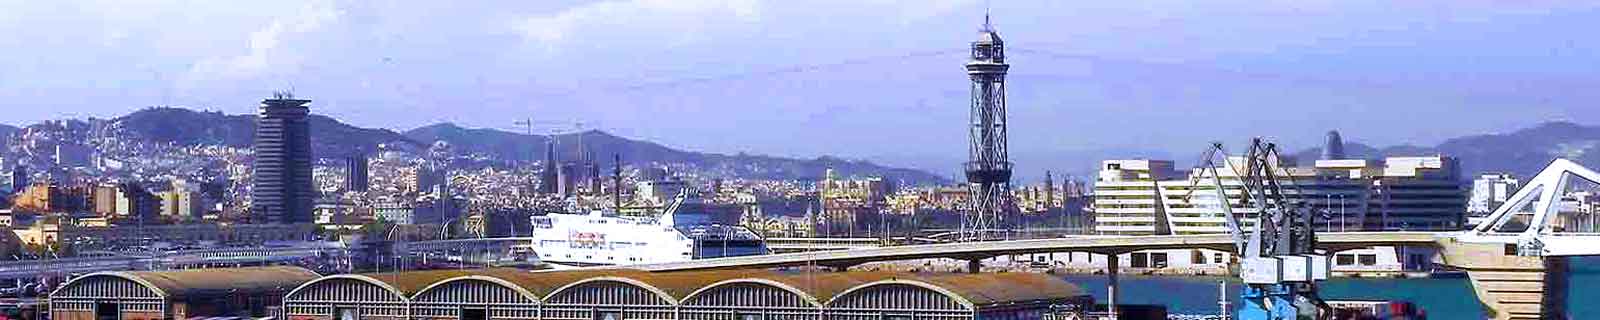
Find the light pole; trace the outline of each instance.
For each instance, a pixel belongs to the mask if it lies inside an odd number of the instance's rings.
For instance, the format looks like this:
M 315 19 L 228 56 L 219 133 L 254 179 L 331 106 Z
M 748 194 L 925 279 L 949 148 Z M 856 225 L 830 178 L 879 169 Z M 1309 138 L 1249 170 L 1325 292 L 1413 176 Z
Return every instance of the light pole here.
M 1347 228 L 1345 207 L 1346 205 L 1345 198 L 1345 194 L 1339 194 L 1341 200 L 1340 205 L 1340 217 L 1341 227 L 1340 231 L 1345 232 Z
M 1326 200 L 1325 210 L 1331 211 L 1332 203 L 1331 204 L 1332 193 L 1328 194 L 1325 194 Z M 1326 230 L 1332 233 L 1333 229 L 1331 227 L 1332 219 L 1328 219 L 1326 222 L 1327 227 Z M 1341 218 L 1342 220 L 1342 215 Z
M 391 256 L 397 255 L 396 241 L 393 240 L 393 233 L 397 230 L 396 226 L 390 226 L 389 230 L 387 231 L 385 236 L 385 240 L 390 242 L 390 252 Z M 379 273 L 382 273 L 381 266 L 381 262 L 386 259 L 379 257 L 377 264 L 377 266 Z M 398 263 L 394 263 L 396 272 L 398 272 Z

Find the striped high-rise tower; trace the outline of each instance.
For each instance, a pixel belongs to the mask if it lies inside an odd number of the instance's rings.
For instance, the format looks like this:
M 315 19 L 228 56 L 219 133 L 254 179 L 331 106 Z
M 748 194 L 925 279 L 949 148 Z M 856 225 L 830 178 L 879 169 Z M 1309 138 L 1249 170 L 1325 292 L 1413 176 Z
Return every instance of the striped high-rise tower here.
M 264 100 L 259 110 L 254 146 L 253 185 L 251 191 L 250 223 L 312 223 L 312 208 L 316 193 L 312 179 L 312 154 L 308 120 L 309 108 L 305 105 L 312 101 L 297 99 L 287 93 L 278 93 L 272 98 Z

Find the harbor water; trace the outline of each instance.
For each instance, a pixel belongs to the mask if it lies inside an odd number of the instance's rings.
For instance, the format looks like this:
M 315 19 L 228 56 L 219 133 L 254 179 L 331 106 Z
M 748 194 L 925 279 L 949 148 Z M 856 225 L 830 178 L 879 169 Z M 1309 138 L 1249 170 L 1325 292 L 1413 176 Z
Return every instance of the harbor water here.
M 1431 319 L 1483 319 L 1488 316 L 1476 297 L 1467 278 L 1410 279 L 1368 278 L 1334 278 L 1320 286 L 1322 298 L 1330 300 L 1403 300 L 1415 303 L 1426 311 Z M 1122 304 L 1147 304 L 1166 305 L 1170 314 L 1218 314 L 1218 282 L 1227 282 L 1230 303 L 1236 307 L 1240 283 L 1234 278 L 1218 277 L 1170 276 L 1121 276 L 1120 283 Z M 1592 303 L 1600 300 L 1600 257 L 1573 258 L 1571 265 L 1568 295 L 1568 310 L 1570 315 L 1589 314 L 1600 314 L 1600 304 Z M 1102 275 L 1063 275 L 1068 280 L 1078 284 L 1093 294 L 1097 301 L 1105 301 L 1107 278 Z

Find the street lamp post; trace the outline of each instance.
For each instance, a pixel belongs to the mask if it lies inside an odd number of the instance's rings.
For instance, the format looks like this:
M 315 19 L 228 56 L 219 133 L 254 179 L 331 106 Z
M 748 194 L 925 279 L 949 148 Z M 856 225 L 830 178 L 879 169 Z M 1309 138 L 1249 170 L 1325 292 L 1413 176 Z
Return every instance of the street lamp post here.
M 1341 227 L 1340 231 L 1343 232 L 1347 230 L 1346 215 L 1345 208 L 1346 204 L 1345 199 L 1345 194 L 1339 194 L 1341 200 L 1340 205 L 1340 217 Z

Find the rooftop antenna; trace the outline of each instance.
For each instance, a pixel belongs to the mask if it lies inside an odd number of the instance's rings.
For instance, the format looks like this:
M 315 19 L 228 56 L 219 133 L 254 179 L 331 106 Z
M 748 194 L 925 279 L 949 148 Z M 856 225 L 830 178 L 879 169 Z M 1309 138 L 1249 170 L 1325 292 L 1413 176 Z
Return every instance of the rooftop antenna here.
M 294 99 L 293 89 L 292 84 L 289 89 L 276 91 L 272 94 L 275 100 L 290 100 Z

